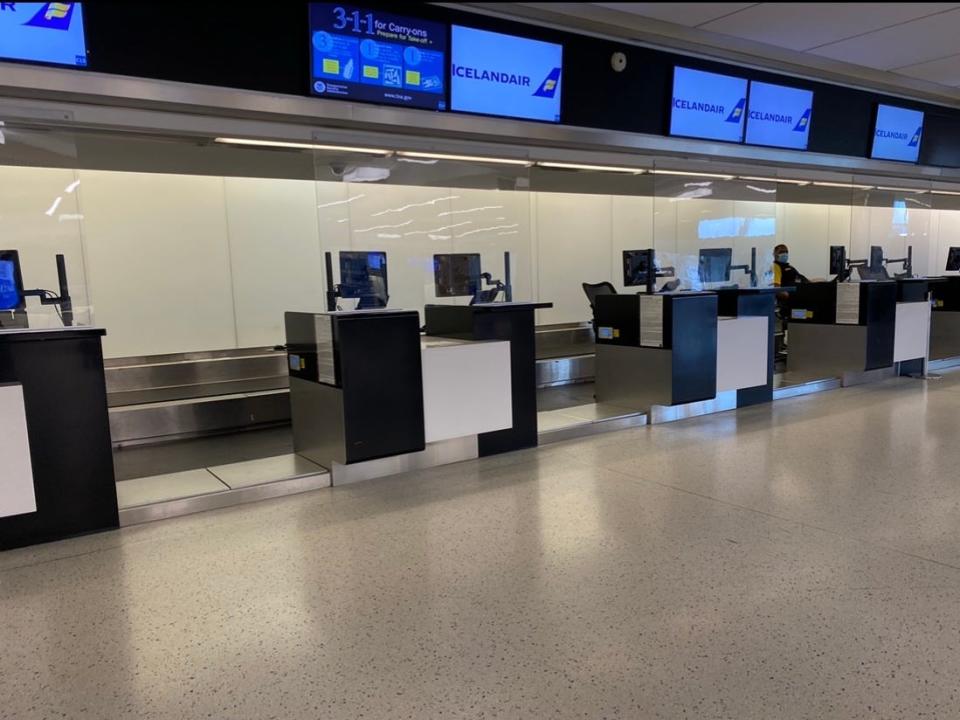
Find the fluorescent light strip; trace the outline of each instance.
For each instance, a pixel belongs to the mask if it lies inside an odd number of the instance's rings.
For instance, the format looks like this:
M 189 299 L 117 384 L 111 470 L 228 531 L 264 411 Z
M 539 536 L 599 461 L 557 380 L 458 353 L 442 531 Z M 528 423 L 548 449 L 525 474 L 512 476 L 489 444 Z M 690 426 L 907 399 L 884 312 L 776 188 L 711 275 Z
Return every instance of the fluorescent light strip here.
M 703 172 L 695 172 L 657 169 L 653 169 L 649 171 L 653 174 L 657 174 L 679 176 L 716 178 L 719 179 L 730 180 L 734 179 L 734 175 Z
M 414 151 L 397 151 L 397 155 L 401 157 L 458 161 L 488 163 L 527 166 L 533 165 L 532 161 L 519 159 L 487 157 L 463 155 L 435 153 Z
M 827 187 L 870 190 L 875 187 L 871 185 L 856 184 L 837 182 L 819 181 L 813 181 L 812 184 L 816 186 Z
M 595 171 L 612 172 L 635 174 L 645 174 L 646 168 L 635 168 L 619 166 L 611 166 L 573 163 L 545 161 L 538 161 L 536 165 L 542 167 L 548 168 L 569 169 Z
M 392 151 L 388 149 L 306 143 L 238 138 L 217 137 L 213 141 L 223 144 L 248 146 L 319 150 L 356 153 L 380 155 L 390 155 Z
M 943 195 L 950 196 L 960 196 L 960 191 L 953 191 L 933 189 L 933 190 L 929 191 L 933 194 Z
M 767 177 L 741 176 L 737 176 L 737 179 L 747 181 L 765 182 L 789 184 L 804 186 L 811 184 L 812 181 L 808 180 L 802 180 Z
M 876 190 L 884 191 L 901 192 L 917 194 L 922 194 L 928 192 L 926 189 L 906 188 L 898 187 L 881 186 L 877 186 Z

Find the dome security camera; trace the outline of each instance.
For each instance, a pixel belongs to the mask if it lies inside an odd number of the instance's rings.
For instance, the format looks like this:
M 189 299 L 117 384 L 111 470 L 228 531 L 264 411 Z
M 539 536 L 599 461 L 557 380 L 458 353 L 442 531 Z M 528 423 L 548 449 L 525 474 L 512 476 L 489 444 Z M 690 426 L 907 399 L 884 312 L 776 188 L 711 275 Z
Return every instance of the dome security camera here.
M 624 52 L 617 51 L 611 55 L 610 62 L 612 69 L 616 72 L 622 72 L 627 67 L 627 58 Z

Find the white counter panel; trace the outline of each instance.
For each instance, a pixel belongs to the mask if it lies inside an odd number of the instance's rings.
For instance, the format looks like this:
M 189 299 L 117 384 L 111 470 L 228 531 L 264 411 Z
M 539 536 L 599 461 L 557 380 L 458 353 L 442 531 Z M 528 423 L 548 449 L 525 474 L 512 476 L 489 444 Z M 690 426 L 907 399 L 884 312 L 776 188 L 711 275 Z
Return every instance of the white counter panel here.
M 512 391 L 510 361 L 510 343 L 506 341 L 477 342 L 457 341 L 431 342 L 429 338 L 422 346 L 425 434 L 426 443 L 512 428 Z
M 894 355 L 894 363 L 928 357 L 931 319 L 931 305 L 927 302 L 911 302 L 907 303 L 897 303 L 896 308 Z
M 27 430 L 25 408 L 22 387 L 18 384 L 0 385 L 0 463 L 3 469 L 0 473 L 0 517 L 5 517 L 37 512 Z
M 722 318 L 718 320 L 717 359 L 717 393 L 765 385 L 767 381 L 769 342 L 769 321 L 767 317 L 744 316 L 733 318 Z

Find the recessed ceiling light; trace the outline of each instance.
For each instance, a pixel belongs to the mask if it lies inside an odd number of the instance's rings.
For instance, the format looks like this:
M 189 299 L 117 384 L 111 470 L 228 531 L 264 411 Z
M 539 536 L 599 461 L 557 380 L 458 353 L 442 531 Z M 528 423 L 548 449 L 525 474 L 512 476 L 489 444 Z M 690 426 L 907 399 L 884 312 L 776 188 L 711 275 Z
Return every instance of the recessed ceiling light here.
M 535 165 L 548 168 L 569 169 L 595 171 L 614 172 L 636 174 L 642 174 L 647 171 L 643 168 L 636 168 L 620 166 L 613 166 L 586 164 L 560 162 L 546 161 L 538 161 Z
M 838 182 L 818 181 L 812 181 L 814 186 L 854 189 L 862 189 L 866 190 L 873 189 L 874 186 L 870 185 L 859 184 Z
M 772 177 L 744 176 L 737 176 L 738 180 L 765 182 L 791 184 L 801 186 L 805 186 L 811 184 L 811 180 L 801 180 Z
M 925 189 L 909 188 L 897 187 L 881 186 L 877 186 L 876 189 L 882 191 L 902 192 L 909 193 L 922 194 L 928 191 Z
M 392 151 L 379 148 L 319 144 L 242 138 L 217 137 L 213 141 L 223 144 L 264 147 L 273 147 L 295 149 L 304 149 L 382 155 L 390 155 Z
M 439 153 L 412 151 L 398 151 L 397 155 L 401 157 L 473 162 L 529 166 L 534 163 L 528 160 L 509 158 L 488 157 L 464 155 Z
M 717 178 L 718 179 L 731 180 L 736 176 L 725 174 L 721 174 L 705 172 L 695 172 L 657 169 L 653 169 L 649 171 L 654 174 L 658 174 L 680 176 Z
M 941 190 L 937 189 L 932 189 L 934 190 L 929 191 L 934 194 L 952 196 L 960 196 L 960 191 Z

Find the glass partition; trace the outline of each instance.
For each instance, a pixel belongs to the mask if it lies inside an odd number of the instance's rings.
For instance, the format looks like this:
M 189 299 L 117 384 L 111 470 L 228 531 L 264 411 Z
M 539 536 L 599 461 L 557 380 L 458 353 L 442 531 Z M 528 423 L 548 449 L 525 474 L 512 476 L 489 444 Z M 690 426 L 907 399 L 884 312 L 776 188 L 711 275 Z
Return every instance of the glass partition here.
M 902 188 L 895 181 L 807 170 L 803 177 L 757 170 L 675 171 L 679 161 L 660 159 L 647 171 L 599 166 L 553 167 L 398 155 L 384 137 L 380 153 L 226 144 L 204 139 L 64 130 L 6 120 L 0 147 L 0 173 L 6 189 L 0 201 L 0 224 L 7 239 L 0 249 L 18 249 L 25 288 L 58 292 L 56 254 L 65 255 L 75 321 L 106 326 L 105 353 L 114 358 L 272 347 L 284 343 L 283 314 L 286 310 L 318 311 L 326 308 L 325 252 L 332 253 L 333 284 L 342 284 L 340 253 L 385 252 L 388 306 L 419 310 L 429 303 L 469 304 L 473 288 L 437 286 L 433 257 L 442 255 L 476 273 L 469 256 L 477 256 L 484 291 L 506 281 L 503 253 L 510 252 L 513 299 L 553 302 L 554 308 L 538 312 L 539 325 L 585 324 L 592 318 L 583 283 L 610 282 L 618 293 L 642 289 L 624 281 L 624 251 L 654 249 L 661 274 L 656 285 L 704 290 L 729 284 L 770 286 L 775 246 L 788 245 L 791 265 L 811 280 L 830 279 L 830 246 L 842 246 L 850 260 L 868 260 L 871 246 L 879 247 L 891 274 L 899 273 L 911 247 L 914 273 L 943 275 L 950 246 L 960 245 L 960 196 L 954 186 Z M 26 303 L 31 326 L 60 325 L 57 307 L 28 296 Z M 341 299 L 345 306 L 361 302 L 355 297 Z M 355 283 L 357 264 L 346 267 Z
M 81 208 L 76 146 L 73 134 L 59 129 L 39 127 L 13 118 L 4 118 L 0 125 L 0 239 L 0 328 L 19 327 L 41 328 L 91 324 L 92 313 L 83 242 L 84 217 Z M 58 257 L 63 255 L 63 271 L 58 270 Z M 70 302 L 60 296 L 66 291 Z

